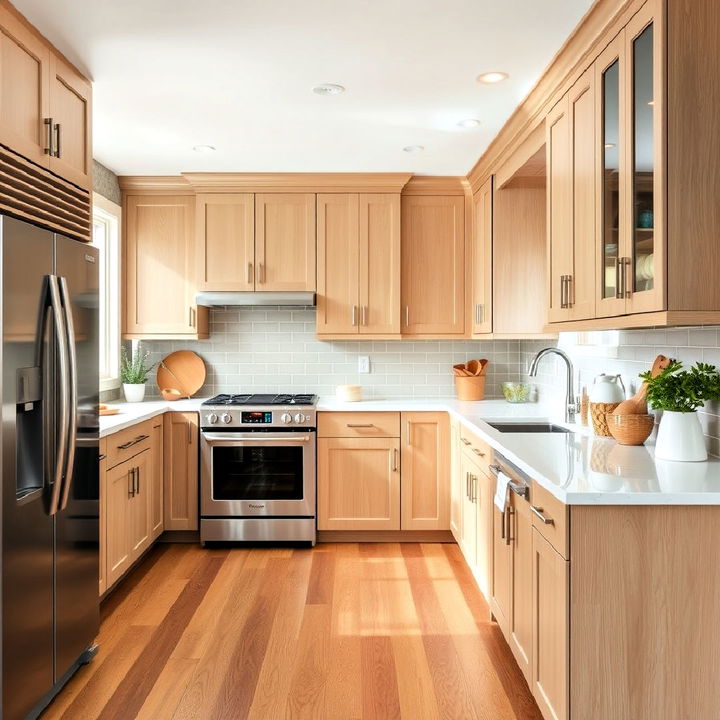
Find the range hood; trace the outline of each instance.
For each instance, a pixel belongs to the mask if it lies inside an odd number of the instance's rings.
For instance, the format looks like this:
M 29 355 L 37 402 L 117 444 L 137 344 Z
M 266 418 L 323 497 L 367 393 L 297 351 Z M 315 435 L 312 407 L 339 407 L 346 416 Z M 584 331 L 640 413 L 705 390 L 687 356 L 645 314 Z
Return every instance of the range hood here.
M 202 292 L 197 294 L 196 299 L 197 305 L 210 307 L 219 306 L 288 306 L 303 307 L 316 305 L 316 296 L 314 292 L 242 292 L 220 291 L 218 292 Z

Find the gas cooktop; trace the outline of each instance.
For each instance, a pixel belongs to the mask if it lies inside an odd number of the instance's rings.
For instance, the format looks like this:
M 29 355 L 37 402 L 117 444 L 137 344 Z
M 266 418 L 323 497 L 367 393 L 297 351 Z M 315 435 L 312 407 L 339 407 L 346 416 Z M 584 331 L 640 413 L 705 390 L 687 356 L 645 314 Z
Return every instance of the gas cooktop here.
M 317 400 L 317 396 L 313 394 L 220 394 L 204 402 L 203 406 L 243 406 L 248 405 L 257 406 L 296 405 L 311 406 L 316 404 Z

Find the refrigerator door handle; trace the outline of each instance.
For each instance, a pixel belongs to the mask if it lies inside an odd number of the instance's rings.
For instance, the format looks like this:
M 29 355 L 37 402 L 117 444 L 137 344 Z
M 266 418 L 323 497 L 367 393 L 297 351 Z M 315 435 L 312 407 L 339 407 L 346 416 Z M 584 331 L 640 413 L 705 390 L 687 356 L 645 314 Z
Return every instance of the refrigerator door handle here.
M 65 509 L 68 502 L 73 475 L 76 447 L 77 425 L 77 355 L 71 301 L 65 276 L 59 276 L 59 283 L 64 311 L 64 323 L 66 334 L 66 343 L 67 359 L 66 370 L 63 375 L 61 363 L 61 380 L 66 385 L 69 405 L 68 421 L 69 429 L 67 439 L 67 447 L 65 461 L 63 488 L 60 510 Z
M 68 375 L 68 359 L 67 336 L 57 275 L 48 275 L 47 280 L 47 285 L 51 308 L 53 315 L 53 324 L 58 352 L 57 359 L 60 379 L 59 388 L 60 402 L 59 425 L 56 453 L 56 462 L 53 474 L 53 480 L 48 515 L 55 515 L 59 510 L 63 480 L 63 474 L 66 463 L 68 446 L 69 412 L 69 387 L 62 379 Z

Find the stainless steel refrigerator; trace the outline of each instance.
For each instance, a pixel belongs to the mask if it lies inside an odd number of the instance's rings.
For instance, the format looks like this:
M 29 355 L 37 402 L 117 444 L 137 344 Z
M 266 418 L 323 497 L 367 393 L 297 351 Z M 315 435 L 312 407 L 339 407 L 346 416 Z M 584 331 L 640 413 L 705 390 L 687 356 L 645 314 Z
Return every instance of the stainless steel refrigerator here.
M 96 248 L 10 217 L 0 216 L 2 335 L 1 357 L 2 387 L 1 465 L 2 469 L 2 720 L 35 718 L 80 665 L 93 657 L 99 624 L 98 577 L 99 549 L 98 368 L 99 318 L 98 257 Z

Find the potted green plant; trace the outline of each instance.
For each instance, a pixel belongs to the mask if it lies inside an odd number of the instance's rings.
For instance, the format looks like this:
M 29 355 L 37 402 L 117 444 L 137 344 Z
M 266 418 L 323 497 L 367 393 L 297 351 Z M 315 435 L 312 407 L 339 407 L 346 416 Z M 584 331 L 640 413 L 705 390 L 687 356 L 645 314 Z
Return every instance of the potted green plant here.
M 674 361 L 654 379 L 649 371 L 639 375 L 647 384 L 647 399 L 652 408 L 663 411 L 656 442 L 655 456 L 660 459 L 678 461 L 703 461 L 707 459 L 707 453 L 704 436 L 697 412 L 707 401 L 720 399 L 720 377 L 715 366 L 705 363 L 697 363 L 689 369 L 683 371 L 681 362 Z
M 121 363 L 120 372 L 123 391 L 127 402 L 141 402 L 144 398 L 147 376 L 154 366 L 154 364 L 148 365 L 149 352 L 142 352 L 139 344 L 129 357 L 124 346 L 121 350 Z

